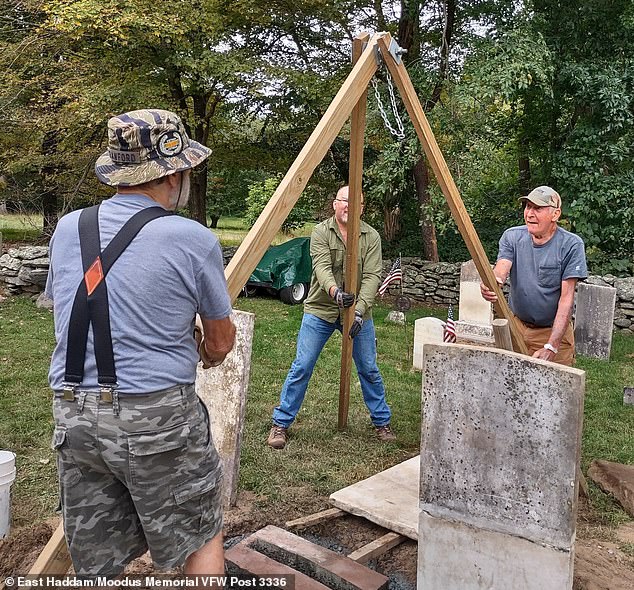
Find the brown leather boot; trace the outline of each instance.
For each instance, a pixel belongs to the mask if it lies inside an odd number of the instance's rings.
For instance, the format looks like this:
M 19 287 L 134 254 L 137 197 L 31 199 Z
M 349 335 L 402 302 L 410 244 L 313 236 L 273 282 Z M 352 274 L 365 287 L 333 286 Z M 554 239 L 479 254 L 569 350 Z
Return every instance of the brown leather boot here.
M 283 449 L 286 445 L 287 441 L 287 428 L 282 427 L 277 425 L 273 425 L 267 440 L 267 445 L 274 449 L 279 450 Z
M 389 424 L 381 426 L 376 426 L 376 432 L 377 438 L 382 442 L 391 442 L 396 441 L 396 437 L 391 429 Z

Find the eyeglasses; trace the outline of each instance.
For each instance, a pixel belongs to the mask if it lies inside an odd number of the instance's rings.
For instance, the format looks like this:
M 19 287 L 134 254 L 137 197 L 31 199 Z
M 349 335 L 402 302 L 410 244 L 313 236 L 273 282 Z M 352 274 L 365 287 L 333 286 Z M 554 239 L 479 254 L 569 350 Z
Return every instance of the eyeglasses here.
M 333 200 L 341 202 L 348 204 L 349 201 L 346 199 L 340 199 L 336 198 Z M 362 200 L 361 205 L 362 206 L 364 206 L 364 202 Z

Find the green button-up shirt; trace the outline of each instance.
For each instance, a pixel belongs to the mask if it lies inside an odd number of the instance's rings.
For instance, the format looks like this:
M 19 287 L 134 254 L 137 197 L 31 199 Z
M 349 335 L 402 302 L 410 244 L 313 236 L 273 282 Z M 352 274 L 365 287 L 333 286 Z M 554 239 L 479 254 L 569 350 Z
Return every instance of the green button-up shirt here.
M 326 321 L 333 323 L 339 318 L 341 310 L 329 295 L 330 288 L 336 286 L 350 292 L 355 291 L 344 284 L 346 253 L 346 246 L 334 216 L 316 225 L 311 235 L 310 250 L 312 261 L 312 274 L 310 291 L 304 303 L 304 311 Z M 364 320 L 371 318 L 371 309 L 381 280 L 382 262 L 381 240 L 378 232 L 361 220 L 358 253 L 358 280 L 356 288 L 358 295 L 355 309 L 363 314 Z

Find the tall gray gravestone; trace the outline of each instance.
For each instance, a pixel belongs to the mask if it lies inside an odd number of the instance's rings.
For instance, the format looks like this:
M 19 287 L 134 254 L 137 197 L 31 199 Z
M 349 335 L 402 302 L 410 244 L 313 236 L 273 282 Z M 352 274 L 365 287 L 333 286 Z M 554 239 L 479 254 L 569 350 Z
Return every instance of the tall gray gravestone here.
M 226 507 L 234 505 L 236 500 L 239 474 L 240 454 L 250 372 L 252 347 L 255 319 L 255 314 L 234 310 L 231 318 L 236 327 L 236 341 L 233 349 L 220 366 L 204 370 L 198 364 L 196 384 L 197 393 L 209 411 L 211 436 L 223 462 L 223 502 Z
M 501 350 L 451 344 L 427 344 L 425 348 L 424 362 L 421 454 L 418 587 L 425 590 L 459 589 L 464 590 L 568 590 L 572 589 L 575 530 L 585 375 L 582 371 Z
M 617 290 L 611 287 L 589 284 L 582 282 L 578 284 L 576 299 L 575 328 L 575 350 L 577 354 L 595 358 L 608 360 L 610 356 Z

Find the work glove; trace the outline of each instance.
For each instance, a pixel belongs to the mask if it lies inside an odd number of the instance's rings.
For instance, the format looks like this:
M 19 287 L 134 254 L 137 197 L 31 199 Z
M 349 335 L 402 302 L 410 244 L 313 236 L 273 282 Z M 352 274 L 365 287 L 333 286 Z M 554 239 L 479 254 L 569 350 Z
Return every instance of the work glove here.
M 355 301 L 355 296 L 342 290 L 337 287 L 334 292 L 332 297 L 335 301 L 340 309 L 351 307 Z
M 352 339 L 358 335 L 362 328 L 364 321 L 362 315 L 359 311 L 355 311 L 355 316 L 351 327 L 349 331 L 349 337 Z
M 204 328 L 200 317 L 197 313 L 196 317 L 196 321 L 194 329 L 194 338 L 196 342 L 198 353 L 204 369 L 219 366 L 221 362 L 211 360 L 207 355 L 204 343 Z

